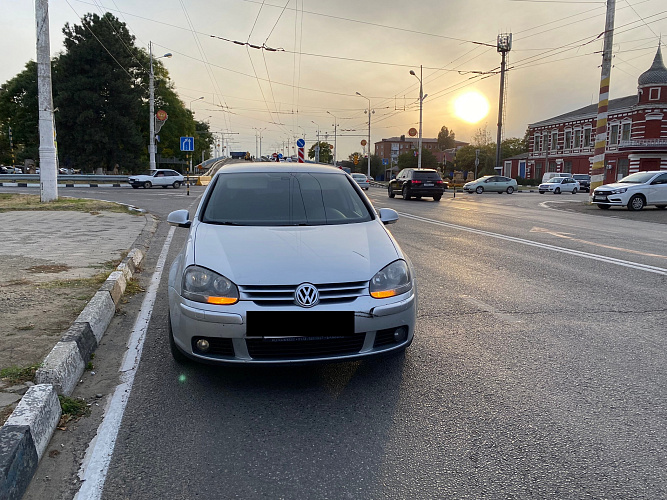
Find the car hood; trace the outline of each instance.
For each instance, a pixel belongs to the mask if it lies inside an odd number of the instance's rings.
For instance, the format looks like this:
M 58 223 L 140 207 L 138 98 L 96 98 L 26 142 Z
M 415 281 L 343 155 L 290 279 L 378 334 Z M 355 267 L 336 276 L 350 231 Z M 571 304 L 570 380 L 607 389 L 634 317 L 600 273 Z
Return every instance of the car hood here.
M 280 284 L 290 285 L 306 282 L 317 284 L 332 282 L 361 281 L 370 280 L 375 273 L 401 256 L 384 227 L 377 220 L 364 223 L 319 226 L 283 227 L 222 226 L 201 223 L 197 225 L 193 239 L 194 263 L 220 273 L 239 285 Z
M 617 183 L 606 184 L 595 189 L 612 189 L 610 190 L 624 188 L 642 187 L 646 185 L 643 183 L 621 183 L 617 182 Z

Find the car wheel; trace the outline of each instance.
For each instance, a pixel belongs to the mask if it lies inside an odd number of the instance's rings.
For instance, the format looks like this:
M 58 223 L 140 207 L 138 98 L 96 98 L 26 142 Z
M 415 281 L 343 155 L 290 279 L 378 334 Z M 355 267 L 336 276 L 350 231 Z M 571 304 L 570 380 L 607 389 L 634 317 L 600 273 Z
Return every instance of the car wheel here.
M 630 198 L 630 199 L 627 206 L 628 210 L 633 211 L 638 211 L 643 209 L 646 203 L 644 198 L 640 195 L 635 195 Z
M 180 188 L 181 183 L 178 181 L 177 181 L 173 183 L 173 188 L 176 189 Z
M 544 194 L 546 192 L 544 191 L 539 191 L 540 194 Z
M 667 205 L 656 205 L 656 208 L 662 210 L 666 208 L 667 208 Z
M 476 191 L 477 194 L 482 194 L 484 192 L 484 188 L 482 186 L 478 186 L 475 191 Z
M 506 191 L 508 195 L 509 194 L 513 194 L 514 190 L 515 189 L 511 186 L 509 186 Z
M 437 195 L 439 196 L 435 196 L 434 195 L 433 200 L 437 202 L 441 200 L 441 195 Z M 664 206 L 663 207 L 664 209 Z
M 143 184 L 143 187 L 146 189 L 151 188 L 152 185 L 151 182 L 147 181 Z
M 411 196 L 410 197 L 409 191 L 407 186 L 404 186 L 402 190 L 402 195 L 405 200 L 410 200 Z
M 560 194 L 561 192 L 560 188 L 556 187 L 558 188 L 555 188 L 554 193 L 555 194 Z
M 168 333 L 171 353 L 173 358 L 177 363 L 182 365 L 189 364 L 190 362 L 189 358 L 184 354 L 176 344 L 174 340 L 171 322 L 170 315 L 168 312 Z
M 577 194 L 577 188 L 575 188 L 577 187 L 573 188 L 572 194 Z
M 598 204 L 598 208 L 605 210 L 610 209 L 610 205 L 606 205 Z
M 395 193 L 392 190 L 391 186 L 388 186 L 388 194 L 389 198 L 393 198 L 395 197 Z

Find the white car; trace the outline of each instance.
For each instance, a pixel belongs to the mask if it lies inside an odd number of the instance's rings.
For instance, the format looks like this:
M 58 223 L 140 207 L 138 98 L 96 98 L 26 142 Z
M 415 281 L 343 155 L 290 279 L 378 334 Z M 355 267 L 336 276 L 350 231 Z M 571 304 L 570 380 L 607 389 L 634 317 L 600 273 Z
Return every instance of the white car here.
M 183 175 L 173 170 L 167 169 L 154 169 L 138 175 L 133 175 L 128 178 L 128 182 L 132 187 L 136 189 L 140 187 L 146 188 L 150 188 L 153 186 L 160 186 L 164 188 L 171 186 L 175 189 L 177 189 L 184 183 L 184 179 Z
M 559 194 L 563 192 L 570 192 L 575 195 L 580 189 L 580 183 L 571 177 L 565 177 L 557 176 L 551 178 L 546 182 L 539 185 L 538 189 L 540 194 L 544 194 L 546 192 L 552 192 L 555 194 Z
M 370 184 L 366 175 L 365 174 L 357 173 L 353 173 L 349 175 L 353 176 L 352 177 L 362 189 L 367 190 L 369 189 L 370 185 Z
M 279 364 L 351 360 L 404 351 L 412 341 L 416 323 L 417 293 L 412 266 L 386 227 L 398 219 L 396 211 L 387 208 L 375 209 L 346 173 L 334 167 L 311 164 L 244 163 L 226 166 L 215 174 L 193 216 L 186 210 L 173 211 L 167 218 L 168 224 L 189 229 L 189 237 L 174 261 L 169 274 L 169 310 L 168 331 L 172 354 L 177 362 L 190 359 L 202 362 L 229 364 Z
M 627 176 L 615 183 L 603 185 L 595 189 L 593 193 L 593 203 L 597 204 L 600 209 L 608 209 L 613 206 L 627 206 L 627 210 L 640 210 L 647 205 L 654 205 L 660 209 L 665 209 L 667 205 L 667 171 L 647 171 L 634 173 Z

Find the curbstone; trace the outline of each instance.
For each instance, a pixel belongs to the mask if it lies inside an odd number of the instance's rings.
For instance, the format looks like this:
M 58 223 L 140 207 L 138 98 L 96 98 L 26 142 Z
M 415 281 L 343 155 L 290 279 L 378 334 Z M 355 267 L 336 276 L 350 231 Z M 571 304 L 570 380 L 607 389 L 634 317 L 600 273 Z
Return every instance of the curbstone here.
M 69 395 L 73 392 L 77 382 L 85 369 L 85 363 L 82 357 L 76 342 L 72 341 L 65 342 L 59 341 L 46 357 L 42 365 L 36 372 L 35 379 L 38 384 L 53 384 L 53 387 L 58 394 Z
M 89 324 L 87 323 L 77 323 L 75 322 L 67 331 L 61 339 L 61 342 L 76 342 L 80 355 L 85 365 L 98 345 L 97 340 Z
M 113 302 L 117 305 L 127 286 L 127 281 L 122 271 L 113 271 L 109 276 L 102 286 L 100 287 L 99 291 L 105 291 L 109 292 L 112 298 Z
M 115 304 L 112 299 L 111 294 L 107 291 L 98 291 L 88 303 L 84 309 L 74 322 L 79 323 L 89 323 L 97 341 L 99 343 L 115 313 Z
M 30 388 L 6 422 L 6 426 L 28 426 L 37 455 L 37 460 L 41 459 L 49 443 L 52 433 L 61 417 L 61 408 L 59 400 L 53 386 L 49 384 L 39 384 Z
M 0 498 L 8 500 L 17 500 L 21 499 L 31 480 L 37 468 L 39 459 L 31 434 L 29 426 L 25 425 L 18 426 L 6 424 L 0 428 Z
M 134 263 L 135 267 L 135 271 L 140 266 L 144 258 L 144 253 L 140 250 L 136 248 L 135 248 L 129 252 L 127 256 L 127 258 L 132 259 Z

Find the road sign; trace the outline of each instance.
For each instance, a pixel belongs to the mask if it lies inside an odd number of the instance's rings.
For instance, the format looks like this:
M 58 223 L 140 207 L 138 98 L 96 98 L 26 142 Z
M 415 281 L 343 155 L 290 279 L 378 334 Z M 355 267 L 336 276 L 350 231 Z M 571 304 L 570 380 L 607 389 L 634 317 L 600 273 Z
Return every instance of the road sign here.
M 162 110 L 158 110 L 156 114 L 157 119 L 161 121 L 166 121 L 168 117 L 166 111 Z
M 368 143 L 367 142 L 364 138 L 362 141 L 361 139 L 361 145 L 364 146 Z
M 305 140 L 301 138 L 297 140 L 297 145 L 299 148 L 303 148 L 305 145 Z
M 194 137 L 180 137 L 180 150 L 183 151 L 194 151 Z
M 383 158 L 382 161 L 382 165 L 387 165 L 389 164 L 389 160 L 387 158 Z
M 282 159 L 283 158 L 283 154 L 281 153 L 279 153 L 278 156 L 278 158 Z
M 417 135 L 417 131 L 418 132 L 416 128 L 410 128 L 408 132 L 409 136 L 413 137 Z

